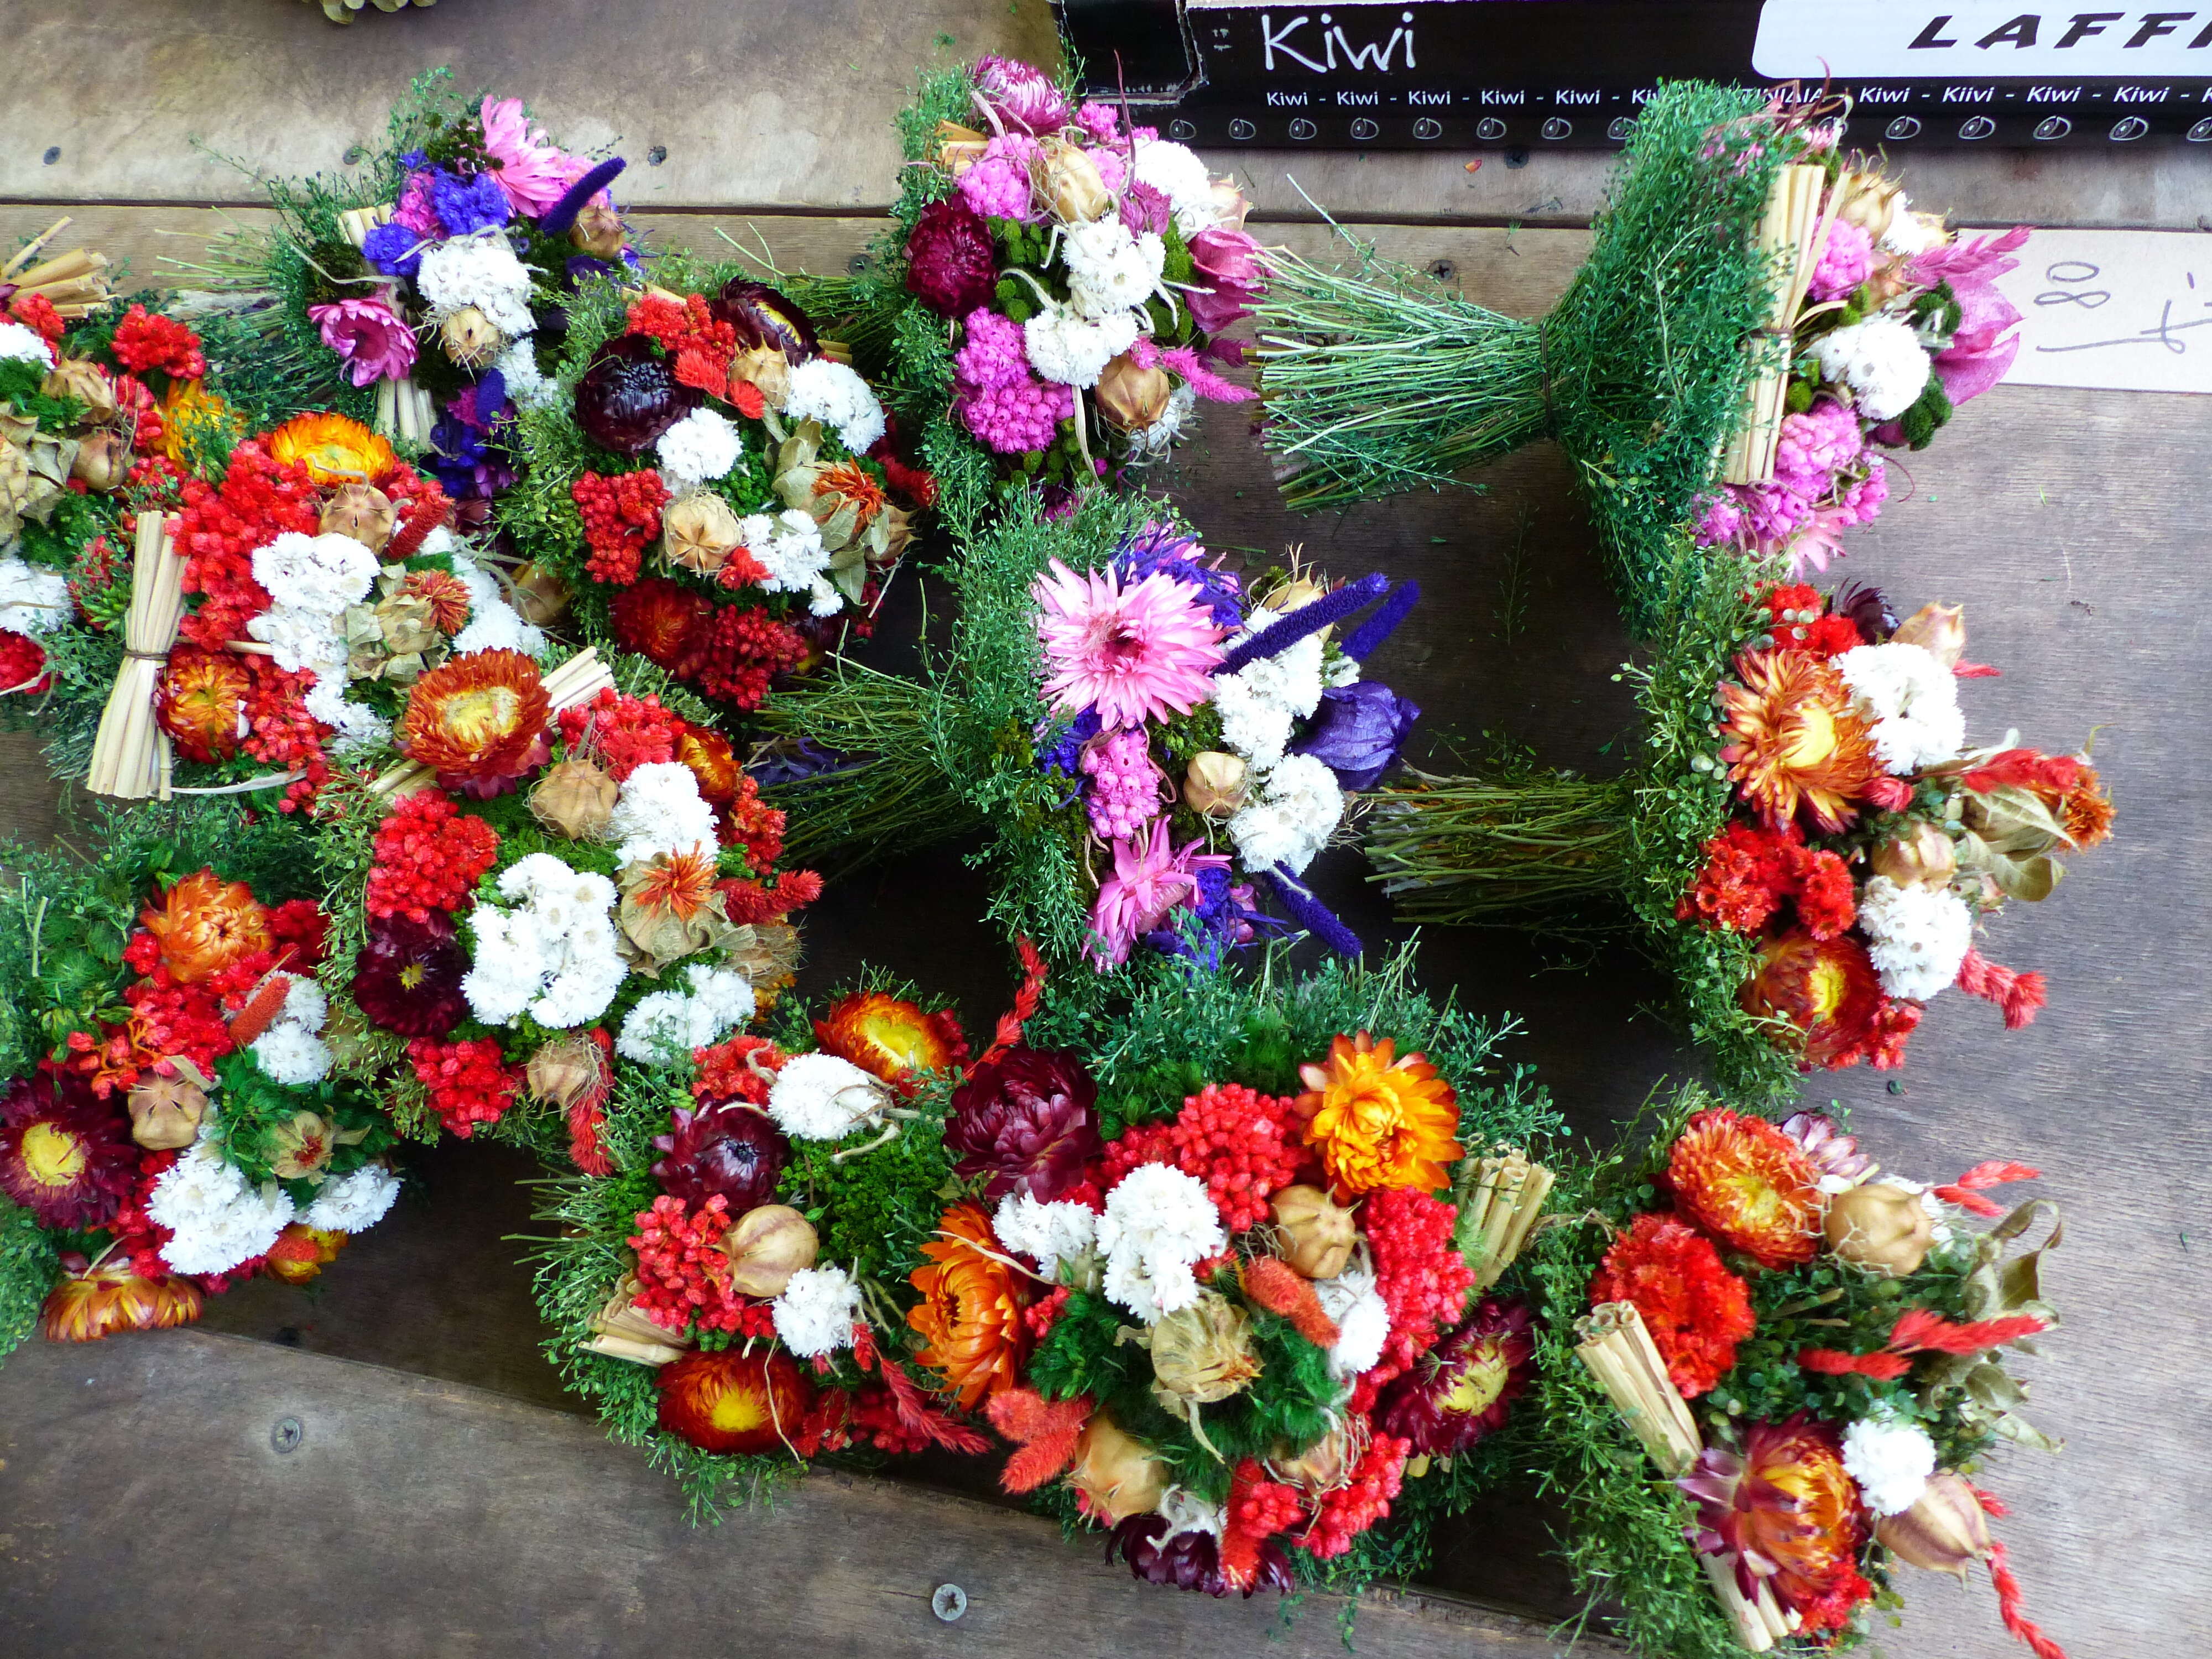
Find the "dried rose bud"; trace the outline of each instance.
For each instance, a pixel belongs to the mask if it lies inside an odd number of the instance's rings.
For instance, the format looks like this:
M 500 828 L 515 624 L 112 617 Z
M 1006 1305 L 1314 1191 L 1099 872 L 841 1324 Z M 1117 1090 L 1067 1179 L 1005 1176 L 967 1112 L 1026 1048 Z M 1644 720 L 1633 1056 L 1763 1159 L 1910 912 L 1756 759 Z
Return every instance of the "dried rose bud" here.
M 591 841 L 601 837 L 610 822 L 619 793 L 617 783 L 602 769 L 589 760 L 571 757 L 551 768 L 532 789 L 529 797 L 530 810 L 540 823 L 572 840 Z
M 723 1237 L 720 1246 L 732 1262 L 731 1286 L 739 1294 L 766 1299 L 780 1295 L 796 1273 L 812 1267 L 819 1249 L 816 1230 L 798 1210 L 781 1205 L 764 1205 L 746 1212 Z
M 87 360 L 63 358 L 45 375 L 40 390 L 47 397 L 71 398 L 85 407 L 85 420 L 96 425 L 113 419 L 118 411 L 112 383 L 99 366 Z
M 662 519 L 662 556 L 670 566 L 708 577 L 718 572 L 743 538 L 738 518 L 728 503 L 717 495 L 702 491 L 683 498 L 665 510 Z
M 120 485 L 127 476 L 133 459 L 128 440 L 119 432 L 109 428 L 89 433 L 80 443 L 71 465 L 70 476 L 94 491 L 109 491 Z
M 1934 1221 L 1917 1194 L 1887 1182 L 1874 1182 L 1854 1187 L 1829 1198 L 1823 1226 L 1830 1250 L 1839 1258 L 1889 1277 L 1902 1277 L 1917 1270 L 1934 1241 Z
M 1875 1539 L 1898 1559 L 1917 1568 L 1953 1574 L 1964 1583 L 1973 1563 L 1989 1560 L 1995 1549 L 1984 1509 L 1970 1484 L 1956 1474 L 1942 1473 L 1929 1478 L 1921 1495 L 1908 1510 L 1877 1520 Z
M 498 328 L 477 307 L 467 307 L 449 315 L 441 324 L 440 332 L 441 346 L 448 360 L 460 367 L 474 368 L 487 366 L 504 350 L 507 342 Z
M 1094 388 L 1095 404 L 1108 424 L 1120 430 L 1135 430 L 1150 427 L 1160 419 L 1168 406 L 1174 388 L 1166 371 L 1157 365 L 1139 368 L 1129 353 L 1124 353 L 1108 362 Z
M 1032 167 L 1036 185 L 1050 209 L 1066 223 L 1085 223 L 1099 220 L 1115 209 L 1114 198 L 1104 183 L 1096 163 L 1082 148 L 1060 138 L 1046 140 Z
M 1354 1212 L 1335 1204 L 1328 1194 L 1316 1188 L 1302 1184 L 1287 1187 L 1276 1193 L 1270 1206 L 1275 1226 L 1283 1241 L 1282 1259 L 1306 1278 L 1316 1280 L 1332 1279 L 1342 1273 L 1358 1241 Z
M 1966 644 L 1966 631 L 1963 618 L 1963 606 L 1929 603 L 1899 626 L 1890 642 L 1919 646 L 1948 669 L 1955 667 L 1961 659 Z
M 605 204 L 593 202 L 582 208 L 577 215 L 569 235 L 572 243 L 580 252 L 602 260 L 612 262 L 620 258 L 625 238 L 623 223 L 618 211 Z
M 509 598 L 513 607 L 526 623 L 542 627 L 556 623 L 567 612 L 571 597 L 568 588 L 557 574 L 534 562 L 518 566 L 513 572 Z
M 1155 1378 L 1155 1392 L 1181 1403 L 1208 1404 L 1226 1399 L 1243 1390 L 1260 1372 L 1262 1364 L 1255 1346 L 1249 1318 L 1243 1310 L 1217 1292 L 1204 1291 L 1194 1304 L 1165 1316 L 1151 1328 L 1150 1338 Z
M 1204 751 L 1194 757 L 1186 770 L 1183 789 L 1183 802 L 1200 815 L 1213 817 L 1229 817 L 1242 807 L 1246 799 L 1246 763 L 1240 757 L 1219 751 Z
M 1121 1430 L 1103 1413 L 1092 1418 L 1080 1437 L 1068 1479 L 1087 1501 L 1091 1513 L 1109 1525 L 1154 1510 L 1165 1496 L 1169 1483 L 1165 1464 L 1148 1452 L 1142 1443 Z
M 1262 609 L 1277 613 L 1286 613 L 1325 596 L 1328 591 L 1326 583 L 1307 577 L 1300 577 L 1274 589 L 1261 603 Z
M 1213 223 L 1219 229 L 1242 229 L 1252 205 L 1231 178 L 1212 180 L 1211 190 Z
M 380 554 L 392 538 L 396 525 L 396 512 L 391 499 L 381 490 L 364 482 L 340 485 L 324 503 L 318 526 L 321 534 L 343 534 Z
M 1910 832 L 1892 837 L 1875 850 L 1870 860 L 1873 872 L 1902 886 L 1919 885 L 1939 889 L 1948 885 L 1957 870 L 1957 857 L 1953 840 L 1941 827 L 1923 820 L 1916 823 Z
M 139 1146 L 151 1151 L 179 1150 L 193 1143 L 209 1101 L 204 1089 L 184 1078 L 168 1078 L 149 1074 L 129 1091 L 125 1103 L 131 1119 L 131 1139 Z

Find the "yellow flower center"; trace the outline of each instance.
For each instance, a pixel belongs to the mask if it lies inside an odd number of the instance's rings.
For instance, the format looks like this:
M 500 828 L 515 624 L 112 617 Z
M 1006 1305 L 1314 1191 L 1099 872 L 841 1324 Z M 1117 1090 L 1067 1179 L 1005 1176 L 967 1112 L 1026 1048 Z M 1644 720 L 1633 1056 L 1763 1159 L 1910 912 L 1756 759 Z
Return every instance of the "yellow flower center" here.
M 1511 1371 L 1497 1344 L 1486 1344 L 1477 1356 L 1463 1363 L 1441 1402 L 1445 1412 L 1474 1416 L 1487 1410 L 1500 1398 Z
M 32 1180 L 43 1186 L 63 1189 L 73 1185 L 89 1161 L 89 1150 L 81 1138 L 46 1122 L 33 1124 L 26 1132 L 21 1145 L 22 1163 Z
M 522 698 L 514 688 L 495 684 L 456 692 L 447 699 L 441 712 L 441 724 L 450 738 L 472 749 L 484 749 L 513 731 L 520 718 Z
M 1844 964 L 1832 957 L 1822 955 L 1808 975 L 1805 986 L 1806 1001 L 1814 1018 L 1806 1022 L 1808 1025 L 1832 1018 L 1845 999 L 1850 983 Z
M 1834 713 L 1820 703 L 1806 702 L 1792 712 L 1784 755 L 1784 763 L 1793 767 L 1811 768 L 1823 764 L 1833 756 L 1838 744 Z
M 731 1387 L 721 1391 L 708 1411 L 708 1419 L 714 1429 L 724 1433 L 738 1434 L 754 1430 L 770 1421 L 765 1396 L 750 1387 Z
M 412 991 L 422 984 L 426 976 L 426 970 L 421 963 L 410 963 L 400 971 L 399 982 L 403 988 Z

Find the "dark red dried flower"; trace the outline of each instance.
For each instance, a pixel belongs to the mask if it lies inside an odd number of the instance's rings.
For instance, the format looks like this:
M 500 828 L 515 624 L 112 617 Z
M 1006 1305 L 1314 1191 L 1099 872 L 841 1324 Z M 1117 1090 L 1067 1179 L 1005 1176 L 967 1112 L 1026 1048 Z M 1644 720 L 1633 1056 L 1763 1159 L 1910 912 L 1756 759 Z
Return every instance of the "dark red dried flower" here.
M 1527 1387 L 1534 1353 L 1529 1310 L 1519 1303 L 1485 1300 L 1467 1320 L 1382 1393 L 1374 1418 L 1378 1428 L 1410 1441 L 1415 1453 L 1452 1456 L 1468 1450 L 1505 1422 L 1512 1402 Z
M 468 1013 L 461 983 L 471 965 L 450 917 L 439 910 L 428 910 L 418 919 L 400 914 L 370 922 L 364 945 L 356 957 L 352 995 L 365 1016 L 375 1024 L 412 1038 L 444 1038 Z
M 641 453 L 677 422 L 702 405 L 702 393 L 681 383 L 651 338 L 626 333 L 603 344 L 576 386 L 573 409 L 579 425 L 593 442 L 617 454 Z
M 947 318 L 962 317 L 992 302 L 998 280 L 995 243 L 984 219 L 956 197 L 928 204 L 921 212 L 907 246 L 907 288 L 933 310 Z
M 998 1059 L 979 1066 L 953 1094 L 945 1139 L 963 1176 L 988 1175 L 984 1197 L 994 1200 L 1013 1192 L 1025 1192 L 1041 1202 L 1052 1202 L 1081 1182 L 1086 1165 L 1103 1146 L 1096 1122 L 1096 1083 L 1073 1054 L 1015 1047 Z
M 1221 1566 L 1218 1544 L 1212 1533 L 1187 1530 L 1167 1536 L 1170 1524 L 1164 1516 L 1150 1513 L 1128 1517 L 1114 1528 L 1107 1544 L 1107 1561 L 1126 1560 L 1134 1577 L 1143 1582 L 1225 1597 L 1234 1587 Z M 1262 1588 L 1289 1594 L 1297 1585 L 1287 1557 L 1277 1544 L 1267 1542 L 1259 1545 L 1256 1573 L 1241 1592 L 1246 1599 Z
M 706 307 L 713 319 L 732 325 L 740 349 L 765 347 L 780 352 L 794 365 L 819 355 L 819 343 L 811 319 L 799 305 L 775 289 L 758 283 L 732 277 Z
M 763 1112 L 738 1101 L 703 1103 L 697 1110 L 677 1109 L 673 1115 L 673 1133 L 656 1138 L 652 1144 L 664 1156 L 652 1166 L 652 1173 L 668 1194 L 693 1209 L 718 1194 L 726 1199 L 732 1219 L 774 1200 L 778 1181 L 791 1155 L 787 1140 Z
M 33 1075 L 15 1080 L 0 1097 L 0 1193 L 28 1210 L 41 1227 L 87 1229 L 110 1221 L 130 1190 L 137 1169 L 138 1151 L 129 1137 L 129 1122 L 118 1103 L 101 1104 L 81 1076 L 42 1066 Z

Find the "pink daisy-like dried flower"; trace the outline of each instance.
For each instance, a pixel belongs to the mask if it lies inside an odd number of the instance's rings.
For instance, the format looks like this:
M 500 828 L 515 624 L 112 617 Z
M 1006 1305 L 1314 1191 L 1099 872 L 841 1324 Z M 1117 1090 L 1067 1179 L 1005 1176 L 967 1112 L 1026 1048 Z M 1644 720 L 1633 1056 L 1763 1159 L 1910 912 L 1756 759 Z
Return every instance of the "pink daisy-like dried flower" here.
M 1211 695 L 1211 671 L 1223 659 L 1218 643 L 1225 630 L 1214 624 L 1196 589 L 1157 572 L 1127 587 L 1111 568 L 1080 575 L 1055 558 L 1032 591 L 1042 610 L 1037 627 L 1050 672 L 1044 693 L 1058 710 L 1073 714 L 1094 706 L 1104 730 L 1145 724 L 1193 710 Z
M 1094 937 L 1088 951 L 1100 968 L 1113 968 L 1126 961 L 1137 938 L 1162 927 L 1172 912 L 1196 895 L 1200 872 L 1209 868 L 1228 869 L 1228 856 L 1204 852 L 1204 842 L 1194 840 L 1179 849 L 1172 848 L 1167 817 L 1154 819 L 1148 840 L 1117 839 L 1113 844 L 1115 871 L 1101 885 L 1091 917 Z
M 568 187 L 589 170 L 589 164 L 559 149 L 543 131 L 533 129 L 519 99 L 497 100 L 486 96 L 479 111 L 486 153 L 495 161 L 494 178 L 516 210 L 536 219 L 559 201 Z

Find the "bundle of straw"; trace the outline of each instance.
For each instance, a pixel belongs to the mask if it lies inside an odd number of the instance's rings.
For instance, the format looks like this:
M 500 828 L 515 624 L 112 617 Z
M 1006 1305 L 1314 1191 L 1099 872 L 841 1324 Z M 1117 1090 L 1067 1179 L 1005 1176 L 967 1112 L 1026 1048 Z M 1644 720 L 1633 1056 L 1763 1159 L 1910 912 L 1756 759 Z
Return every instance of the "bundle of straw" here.
M 1479 1294 L 1492 1287 L 1517 1258 L 1544 1207 L 1555 1181 L 1553 1170 L 1532 1161 L 1520 1149 L 1506 1148 L 1498 1153 L 1464 1159 L 1455 1174 L 1455 1196 L 1460 1212 L 1455 1234 L 1455 1247 L 1475 1271 L 1474 1291 Z
M 1774 176 L 1755 236 L 1757 246 L 1775 269 L 1773 305 L 1762 330 L 1745 343 L 1753 374 L 1750 390 L 1728 451 L 1723 477 L 1729 483 L 1748 484 L 1771 480 L 1785 405 L 1795 320 L 1806 299 L 1817 252 L 1826 243 L 1844 191 L 1827 191 L 1826 168 L 1800 162 L 1780 168 Z
M 184 609 L 182 584 L 185 561 L 174 547 L 161 513 L 147 512 L 137 515 L 131 602 L 125 629 L 125 657 L 99 724 L 86 785 L 94 793 L 122 799 L 170 798 L 173 749 L 155 720 L 155 689 L 178 633 Z
M 111 296 L 105 275 L 110 263 L 104 255 L 82 249 L 72 250 L 33 265 L 30 262 L 73 221 L 65 216 L 20 250 L 0 268 L 0 286 L 12 287 L 17 295 L 38 295 L 47 300 L 64 319 L 76 322 L 108 305 Z
M 1656 1463 L 1670 1480 L 1687 1473 L 1703 1449 L 1702 1439 L 1685 1400 L 1675 1387 L 1634 1303 L 1618 1301 L 1601 1304 L 1576 1322 L 1577 1353 Z
M 1801 1620 L 1797 1613 L 1784 1611 L 1765 1581 L 1759 1582 L 1756 1598 L 1745 1598 L 1736 1582 L 1735 1567 L 1727 1558 L 1701 1552 L 1699 1557 L 1717 1601 L 1729 1622 L 1737 1644 L 1751 1653 L 1765 1653 L 1794 1633 Z
M 598 658 L 596 647 L 586 647 L 543 677 L 554 714 L 591 701 L 600 690 L 614 688 L 616 683 L 611 670 Z M 371 787 L 375 794 L 388 799 L 431 783 L 435 775 L 430 769 L 410 760 L 396 763 L 377 777 Z

